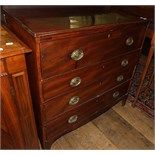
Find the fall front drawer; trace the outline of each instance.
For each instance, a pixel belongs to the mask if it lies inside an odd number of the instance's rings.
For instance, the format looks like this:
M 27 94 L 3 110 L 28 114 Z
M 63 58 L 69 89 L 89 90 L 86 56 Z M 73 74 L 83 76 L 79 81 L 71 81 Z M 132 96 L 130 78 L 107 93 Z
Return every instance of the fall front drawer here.
M 110 59 L 115 56 L 126 53 L 132 50 L 135 50 L 141 47 L 141 38 L 140 40 L 142 28 L 140 25 L 135 24 L 135 26 L 134 27 L 130 25 L 123 26 L 118 28 L 114 27 L 111 30 L 89 36 L 72 38 L 64 39 L 60 40 L 56 40 L 49 42 L 44 43 L 46 42 L 41 43 L 40 47 L 41 51 L 41 61 L 42 77 L 45 78 L 58 74 L 61 74 L 67 71 L 68 71 L 98 62 L 103 61 Z
M 62 75 L 56 76 L 49 79 L 43 81 L 43 86 L 42 84 L 43 90 L 43 98 L 45 101 L 51 98 L 58 96 L 67 92 L 67 91 L 71 91 L 79 89 L 89 85 L 90 84 L 96 81 L 102 81 L 106 83 L 104 84 L 108 84 L 108 82 L 110 82 L 114 85 L 112 86 L 119 84 L 124 81 L 130 78 L 132 74 L 133 68 L 135 65 L 135 61 L 136 63 L 139 54 L 138 50 L 137 52 L 131 53 L 111 60 L 111 61 L 104 63 L 97 64 L 92 66 L 86 67 L 79 70 L 75 70 Z
M 121 97 L 127 93 L 129 82 L 127 82 L 115 88 L 114 88 L 107 92 L 87 102 L 72 110 L 68 111 L 57 118 L 49 122 L 45 127 L 45 128 L 47 135 L 46 134 L 47 141 L 50 141 L 57 140 L 55 139 L 64 133 L 68 132 L 81 125 L 81 123 L 85 122 L 87 119 L 87 121 L 95 114 L 102 110 L 112 106 L 120 100 L 122 99 Z M 60 122 L 62 123 L 57 123 Z M 50 117 L 49 115 L 48 117 Z

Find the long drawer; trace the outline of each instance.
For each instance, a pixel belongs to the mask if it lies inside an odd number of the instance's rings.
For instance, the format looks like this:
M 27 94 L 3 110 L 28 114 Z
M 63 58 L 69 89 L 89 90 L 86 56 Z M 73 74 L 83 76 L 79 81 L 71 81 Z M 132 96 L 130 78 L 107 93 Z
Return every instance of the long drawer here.
M 44 101 L 46 101 L 51 98 L 61 95 L 74 90 L 75 91 L 80 88 L 83 88 L 87 86 L 96 81 L 103 81 L 105 85 L 109 83 L 107 82 L 111 82 L 113 87 L 114 86 L 129 79 L 130 79 L 132 73 L 139 54 L 139 52 L 135 52 L 127 55 L 124 55 L 120 57 L 114 59 L 108 62 L 104 63 L 97 64 L 92 66 L 86 67 L 79 70 L 75 70 L 62 75 L 56 76 L 47 80 L 44 80 L 42 84 L 43 92 L 43 97 Z
M 135 24 L 135 26 L 125 25 L 117 27 L 118 26 L 114 27 L 108 31 L 103 32 L 83 37 L 69 38 L 68 39 L 54 40 L 50 42 L 44 42 L 40 44 L 41 56 L 42 57 L 41 61 L 42 77 L 45 78 L 50 77 L 57 74 L 61 74 L 65 72 L 91 64 L 102 61 L 105 61 L 121 54 L 129 52 L 129 51 L 137 49 L 141 47 L 142 40 L 141 37 L 143 36 L 142 31 L 142 27 L 139 25 Z
M 86 102 L 89 100 L 94 99 L 92 98 L 98 97 L 103 93 L 111 88 L 115 86 L 115 82 L 111 80 L 113 79 L 108 78 L 106 82 L 98 82 L 98 81 L 94 83 L 89 86 L 86 87 L 79 90 L 74 91 L 70 93 L 63 95 L 59 97 L 57 97 L 49 101 L 44 105 L 45 109 L 45 114 L 46 122 L 48 122 L 54 118 L 57 117 L 62 114 L 69 110 L 73 109 Z M 128 83 L 130 81 L 129 79 Z
M 80 126 L 83 121 L 85 122 L 86 121 L 88 122 L 92 116 L 98 113 L 104 109 L 112 107 L 114 104 L 121 100 L 121 97 L 127 93 L 127 91 L 129 83 L 127 82 L 120 86 L 116 87 L 109 91 L 99 97 L 93 99 L 80 106 L 61 115 L 62 116 L 55 119 L 48 123 L 45 127 L 46 137 L 47 141 L 50 140 L 50 141 L 54 140 L 58 137 L 65 133 L 70 131 Z M 119 91 L 119 95 L 118 93 Z

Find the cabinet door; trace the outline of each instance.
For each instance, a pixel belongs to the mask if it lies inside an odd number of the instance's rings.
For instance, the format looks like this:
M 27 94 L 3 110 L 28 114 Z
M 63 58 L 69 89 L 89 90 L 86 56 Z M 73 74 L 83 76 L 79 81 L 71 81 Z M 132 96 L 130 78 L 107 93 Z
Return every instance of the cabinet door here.
M 8 129 L 3 115 L 4 113 L 3 111 L 1 114 L 1 134 L 0 145 L 2 149 L 13 149 L 14 147 L 13 141 Z
M 5 135 L 5 133 L 11 137 L 11 144 L 13 149 L 38 149 L 39 147 L 38 139 L 36 129 L 33 112 L 31 100 L 27 75 L 26 68 L 22 69 L 20 64 L 20 70 L 17 66 L 17 72 L 8 68 L 10 65 L 6 64 L 5 69 L 4 68 L 2 61 L 0 61 L 1 65 L 1 91 L 2 105 L 1 105 L 3 116 L 2 121 L 5 122 L 4 124 L 6 130 L 1 129 L 2 134 L 6 137 L 2 139 L 1 143 L 2 149 L 10 148 L 8 144 L 8 139 Z M 5 73 L 5 70 L 9 71 L 7 72 L 9 73 Z M 4 131 L 8 131 L 7 132 L 4 133 Z
M 14 74 L 13 73 L 11 78 L 12 82 L 14 88 L 13 89 L 15 93 L 16 94 L 13 94 L 16 100 L 16 107 L 18 111 L 19 118 L 22 131 L 24 136 L 25 144 L 25 148 L 31 149 L 35 149 L 38 148 L 38 138 L 36 133 L 36 129 L 33 112 L 32 108 L 32 104 L 29 89 L 28 80 L 27 76 L 27 72 L 23 70 L 23 71 Z
M 1 127 L 1 136 L 2 134 L 1 145 L 2 149 L 8 149 L 12 148 L 20 149 L 24 148 L 25 143 L 24 140 L 23 135 L 21 129 L 20 122 L 18 118 L 19 118 L 15 103 L 13 96 L 11 95 L 12 91 L 12 88 L 10 84 L 9 79 L 7 76 L 2 76 L 4 77 L 1 77 L 1 113 L 2 111 L 1 118 L 2 116 L 1 122 L 2 126 Z

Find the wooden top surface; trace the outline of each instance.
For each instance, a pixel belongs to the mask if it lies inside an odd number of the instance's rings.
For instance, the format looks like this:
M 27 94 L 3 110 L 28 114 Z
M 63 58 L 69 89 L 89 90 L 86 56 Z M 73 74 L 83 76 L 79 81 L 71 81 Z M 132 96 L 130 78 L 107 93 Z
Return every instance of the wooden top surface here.
M 111 11 L 105 8 L 101 7 L 74 7 L 76 6 L 68 7 L 57 7 L 51 7 L 47 6 L 41 7 L 30 7 L 30 6 L 26 8 L 18 7 L 20 8 L 4 8 L 5 11 L 15 19 L 22 24 L 22 26 L 34 36 L 41 36 L 55 34 L 66 33 L 72 31 L 77 31 L 89 28 L 97 28 L 109 25 L 125 23 L 139 22 L 143 21 L 138 18 Z
M 21 54 L 29 52 L 31 52 L 31 49 L 29 48 L 23 43 L 11 32 L 5 27 L 0 26 L 0 58 L 4 58 L 12 56 Z

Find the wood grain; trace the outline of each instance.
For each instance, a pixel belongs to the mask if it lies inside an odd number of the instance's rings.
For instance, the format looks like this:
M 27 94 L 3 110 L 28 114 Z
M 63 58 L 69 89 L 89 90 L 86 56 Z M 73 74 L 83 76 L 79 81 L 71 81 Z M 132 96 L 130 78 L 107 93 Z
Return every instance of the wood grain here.
M 109 89 L 121 83 L 131 78 L 132 73 L 139 55 L 139 51 L 136 51 L 136 52 L 125 55 L 119 56 L 117 59 L 115 58 L 107 62 L 93 65 L 79 69 L 68 72 L 67 73 L 58 75 L 47 79 L 42 81 L 43 96 L 45 101 L 49 99 L 63 94 L 72 91 L 80 90 L 80 88 L 84 88 L 89 85 L 95 82 L 96 81 L 102 82 L 103 87 L 103 91 L 104 91 L 104 87 Z M 76 77 L 80 77 L 81 79 L 81 84 L 76 87 L 71 87 L 70 84 L 71 79 L 75 78 Z M 121 63 L 124 59 L 128 60 L 129 64 L 125 67 L 121 67 Z M 118 81 L 116 80 L 119 75 L 123 75 L 124 76 L 124 80 L 120 82 L 116 82 Z M 106 84 L 111 83 L 108 85 Z M 112 66 L 116 65 L 115 66 L 115 67 Z
M 60 97 L 72 91 L 80 91 L 95 81 L 103 82 L 103 88 L 112 89 L 110 87 L 118 85 L 131 77 L 135 65 L 137 61 L 138 55 L 136 57 L 136 53 L 139 53 L 141 48 L 147 24 L 147 21 L 113 12 L 112 10 L 108 11 L 104 8 L 102 13 L 96 15 L 96 10 L 88 12 L 84 10 L 79 12 L 77 8 L 71 9 L 48 7 L 50 8 L 35 9 L 27 8 L 10 9 L 8 7 L 3 9 L 3 15 L 5 13 L 6 25 L 26 43 L 32 48 L 33 52 L 27 55 L 27 63 L 31 88 L 33 99 L 35 114 L 38 126 L 39 135 L 43 148 L 49 148 L 52 143 L 61 135 L 74 129 L 80 126 L 101 114 L 101 104 L 111 106 L 106 108 L 103 112 L 114 105 L 113 98 L 108 96 L 105 98 L 110 100 L 101 100 L 100 104 L 95 102 L 90 102 L 90 105 L 81 106 L 81 109 L 72 108 L 71 113 L 63 114 L 60 109 L 60 113 L 65 117 L 60 117 L 57 112 L 54 117 L 50 116 L 51 112 L 45 115 L 47 111 L 45 107 L 46 102 L 55 98 L 59 96 Z M 67 129 L 66 132 L 66 117 L 67 117 L 77 111 L 80 116 L 80 121 L 78 125 Z M 80 61 L 75 62 L 70 59 L 70 55 L 73 49 L 80 48 L 84 48 L 85 55 Z M 134 54 L 128 66 L 122 69 L 120 65 L 121 58 L 124 59 L 128 53 Z M 82 82 L 76 89 L 70 88 L 70 80 L 76 76 L 82 78 Z M 126 39 L 129 37 L 133 37 L 134 41 L 131 46 L 126 46 Z M 116 77 L 123 74 L 124 80 L 120 82 L 116 82 Z M 127 94 L 127 86 L 122 92 Z M 45 121 L 51 121 L 51 124 L 47 126 L 48 122 Z M 99 67 L 98 63 L 103 63 Z M 56 104 L 60 101 L 52 102 Z M 82 120 L 86 115 L 86 120 Z M 59 107 L 65 104 L 61 103 Z M 107 63 L 112 60 L 111 64 Z
M 13 56 L 25 53 L 27 53 L 31 52 L 31 49 L 19 39 L 18 39 L 16 35 L 14 34 L 8 29 L 3 25 L 3 28 L 1 25 L 0 28 L 1 35 L 0 42 L 0 47 L 4 50 L 0 52 L 0 56 L 1 60 L 3 58 L 5 58 L 9 56 Z M 12 43 L 11 45 L 7 45 L 6 43 Z
M 121 117 L 122 115 L 124 119 L 128 122 L 144 136 L 150 141 L 155 144 L 154 129 L 154 120 L 150 118 L 141 111 L 140 110 L 136 108 L 132 108 L 131 106 L 127 105 L 126 105 L 123 107 L 120 106 L 120 104 L 117 104 L 117 105 L 113 107 L 113 111 L 114 109 L 116 113 L 117 112 Z
M 11 91 L 11 87 L 9 79 L 5 76 L 1 78 L 2 86 L 1 85 L 2 102 L 3 103 L 1 109 L 2 107 L 3 118 L 6 123 L 6 128 L 7 126 L 8 134 L 6 135 L 10 135 L 11 139 L 12 139 L 12 145 L 11 147 L 14 148 L 18 149 L 23 148 L 25 144 L 24 139 L 20 122 L 18 115 L 18 112 L 15 104 L 14 97 L 12 95 Z M 6 139 L 1 139 L 5 141 L 2 141 L 2 147 L 4 143 L 5 149 L 9 149 L 11 145 L 5 145 L 6 144 L 10 141 L 10 137 L 8 140 L 7 138 L 10 136 L 5 137 Z M 2 149 L 4 149 L 3 147 Z
M 66 135 L 65 137 L 66 141 L 67 141 L 72 145 L 72 149 L 84 149 L 82 148 L 89 149 L 117 149 L 117 147 L 109 140 L 108 139 L 101 131 L 97 129 L 95 125 L 91 122 L 81 127 L 81 128 L 76 130 L 71 133 Z M 77 143 L 82 146 L 80 146 L 80 147 L 76 145 Z M 90 135 L 91 133 L 91 137 Z
M 56 117 L 69 110 L 73 109 L 82 104 L 96 97 L 101 95 L 107 91 L 111 88 L 113 87 L 113 82 L 108 82 L 111 84 L 107 85 L 108 81 L 106 84 L 102 84 L 102 83 L 97 82 L 84 88 L 64 95 L 62 95 L 59 97 L 57 97 L 45 103 L 44 106 L 46 113 L 45 112 L 46 120 L 47 122 L 55 117 Z M 70 99 L 74 96 L 78 96 L 80 98 L 78 103 L 75 105 L 69 105 L 69 103 Z M 125 87 L 128 87 L 130 80 L 128 80 Z M 125 89 L 124 89 L 122 90 L 127 90 Z M 123 92 L 122 94 L 124 94 Z M 105 100 L 105 97 L 104 98 Z
M 152 142 L 146 138 L 150 134 L 149 132 L 153 133 L 154 129 L 153 128 L 149 128 L 143 135 L 142 131 L 141 134 L 139 130 L 143 124 L 145 128 L 149 123 L 149 126 L 153 126 L 154 124 L 152 119 L 147 117 L 147 116 L 136 108 L 130 107 L 132 106 L 128 103 L 124 106 L 121 105 L 121 102 L 120 102 L 114 106 L 113 109 L 108 111 L 92 121 L 81 127 L 63 136 L 53 143 L 51 149 L 58 149 L 56 150 L 65 149 L 76 149 L 74 150 L 81 149 L 134 149 L 154 149 L 154 146 Z M 139 116 L 134 119 L 135 123 L 132 120 L 134 115 Z M 138 118 L 143 118 L 141 119 Z
M 61 115 L 56 118 L 52 119 L 54 117 L 50 117 L 50 115 L 46 118 L 51 118 L 49 122 L 46 124 L 44 124 L 44 129 L 47 139 L 46 144 L 47 146 L 45 147 L 49 147 L 51 144 L 53 142 L 58 138 L 64 134 L 69 132 L 86 123 L 107 110 L 118 102 L 123 99 L 126 93 L 128 86 L 128 82 L 126 82 L 114 88 L 109 91 L 104 93 L 98 97 L 92 99 L 87 101 L 87 102 L 82 104 L 75 108 L 60 114 Z M 77 120 L 75 122 L 71 123 L 68 122 L 69 118 L 75 115 L 77 116 Z M 117 91 L 119 91 L 119 96 L 115 98 L 113 98 L 113 93 Z M 57 122 L 61 122 L 62 123 L 57 123 Z
M 99 130 L 103 132 L 108 139 L 114 143 L 118 148 L 123 149 L 153 149 L 154 147 L 153 143 L 152 143 L 148 140 L 140 133 L 127 122 L 119 115 L 113 110 L 112 109 L 108 111 L 104 114 L 93 121 L 93 122 L 99 129 Z
M 39 147 L 37 132 L 35 124 L 31 98 L 27 74 L 25 58 L 25 54 L 29 51 L 30 52 L 31 50 L 15 37 L 10 31 L 5 31 L 8 29 L 1 29 L 3 33 L 2 37 L 2 41 L 3 45 L 1 46 L 5 49 L 1 53 L 0 60 L 0 64 L 2 69 L 0 72 L 1 87 L 0 91 L 2 95 L 2 111 L 3 115 L 2 119 L 3 125 L 1 129 L 2 131 L 2 149 L 38 149 Z M 13 45 L 8 48 L 4 45 L 8 42 L 6 41 L 12 41 Z
M 130 52 L 133 50 L 140 49 L 141 45 L 141 39 L 140 39 L 143 29 L 140 25 L 135 27 L 132 25 L 127 25 L 125 26 L 121 26 L 118 28 L 115 27 L 111 28 L 111 30 L 103 32 L 99 34 L 95 34 L 90 36 L 78 37 L 71 38 L 58 40 L 54 41 L 45 42 L 41 43 L 40 48 L 41 53 L 42 57 L 41 61 L 42 71 L 42 76 L 44 79 L 57 74 L 61 74 L 67 71 L 93 64 L 97 62 L 106 61 L 112 57 L 113 57 Z M 71 53 L 77 49 L 82 49 L 84 54 L 83 58 L 77 62 L 71 59 Z M 127 47 L 126 43 L 126 39 L 131 36 L 132 36 L 134 41 L 132 45 Z
M 57 8 L 59 7 L 50 7 L 48 8 L 44 6 L 43 8 L 32 8 L 34 7 L 27 9 L 28 8 L 14 9 L 4 8 L 5 12 L 18 19 L 19 23 L 23 23 L 22 27 L 28 31 L 32 36 L 37 37 L 49 37 L 54 35 L 73 34 L 81 34 L 84 32 L 90 35 L 89 31 L 95 32 L 100 30 L 100 32 L 103 31 L 103 28 L 108 27 L 109 29 L 109 25 L 115 25 L 116 23 L 120 25 L 129 24 L 134 24 L 138 22 L 142 24 L 145 22 L 144 21 L 134 17 L 121 13 L 118 14 L 112 10 L 106 11 L 105 13 L 106 8 L 104 6 L 102 10 L 98 15 L 96 9 L 92 11 L 89 10 L 88 14 L 85 9 L 78 11 L 77 12 L 78 8 L 76 6 L 74 10 L 71 6 L 70 8 L 63 7 Z M 6 16 L 6 21 L 8 24 L 8 19 Z M 46 18 L 43 20 L 41 19 Z M 32 12 L 34 13 L 29 13 Z M 104 19 L 106 20 L 101 20 Z

